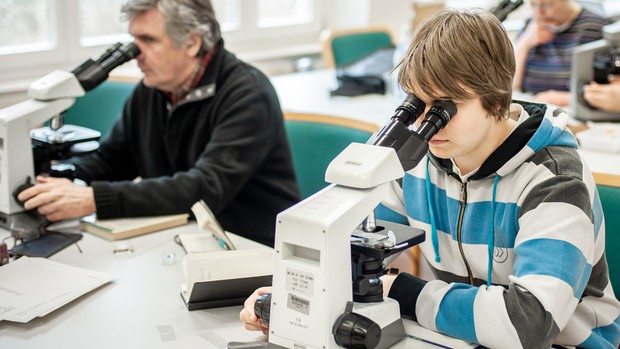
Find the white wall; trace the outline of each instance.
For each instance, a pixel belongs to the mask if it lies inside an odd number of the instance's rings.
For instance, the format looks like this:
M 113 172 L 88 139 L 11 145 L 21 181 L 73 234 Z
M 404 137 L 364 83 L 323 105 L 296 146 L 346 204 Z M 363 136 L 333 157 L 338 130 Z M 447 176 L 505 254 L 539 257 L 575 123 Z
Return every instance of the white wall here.
M 354 27 L 375 26 L 387 26 L 396 36 L 403 24 L 410 23 L 414 15 L 413 8 L 414 0 L 336 0 L 330 3 L 329 15 L 326 24 L 331 29 L 338 29 Z

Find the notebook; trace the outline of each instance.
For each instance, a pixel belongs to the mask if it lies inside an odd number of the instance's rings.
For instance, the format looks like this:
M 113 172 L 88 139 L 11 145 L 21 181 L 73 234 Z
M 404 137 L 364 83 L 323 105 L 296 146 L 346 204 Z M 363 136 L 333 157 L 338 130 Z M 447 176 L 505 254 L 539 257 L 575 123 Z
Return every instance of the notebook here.
M 97 219 L 95 215 L 82 218 L 80 221 L 80 228 L 84 231 L 91 233 L 110 240 L 121 240 L 169 228 L 186 224 L 189 216 L 188 214 L 179 214 L 175 215 L 171 215 L 147 217 L 124 218 L 112 219 Z

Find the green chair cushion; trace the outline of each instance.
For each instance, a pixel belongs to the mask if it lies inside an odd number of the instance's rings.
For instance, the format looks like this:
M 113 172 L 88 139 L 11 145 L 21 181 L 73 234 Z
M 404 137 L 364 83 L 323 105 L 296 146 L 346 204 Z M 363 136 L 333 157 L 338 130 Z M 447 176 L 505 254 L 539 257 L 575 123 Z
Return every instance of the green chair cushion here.
M 84 96 L 77 98 L 75 104 L 65 113 L 64 118 L 65 124 L 71 124 L 90 128 L 98 131 L 102 134 L 102 138 L 105 136 L 122 113 L 125 102 L 135 87 L 135 83 L 110 81 L 106 81 L 97 87 L 87 92 Z
M 615 294 L 620 296 L 620 253 L 618 252 L 620 249 L 620 187 L 616 187 L 601 185 L 597 186 L 604 213 L 606 230 L 606 256 L 609 268 L 610 275 Z
M 331 160 L 352 142 L 365 143 L 372 134 L 368 132 L 342 126 L 294 120 L 286 120 L 285 125 L 292 153 L 293 161 L 299 187 L 303 198 L 310 196 L 328 185 L 325 181 L 325 172 Z
M 337 67 L 352 63 L 382 48 L 393 46 L 390 35 L 385 32 L 369 32 L 367 33 L 359 33 L 336 37 L 333 40 L 331 45 L 333 51 L 334 63 Z

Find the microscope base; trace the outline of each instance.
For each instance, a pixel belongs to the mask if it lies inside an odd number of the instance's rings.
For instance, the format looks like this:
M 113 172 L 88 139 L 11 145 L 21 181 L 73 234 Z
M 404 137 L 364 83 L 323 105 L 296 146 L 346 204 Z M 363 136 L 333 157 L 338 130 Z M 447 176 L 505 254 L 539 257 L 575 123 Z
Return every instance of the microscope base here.
M 382 335 L 381 339 L 379 343 L 375 349 L 385 349 L 391 347 L 400 341 L 405 338 L 406 335 L 403 322 L 401 317 L 390 324 L 382 328 Z
M 392 346 L 404 338 L 406 335 L 403 322 L 400 316 L 400 310 L 398 302 L 390 298 L 385 297 L 383 302 L 363 303 L 354 303 L 353 312 L 364 316 L 376 322 L 381 328 L 381 338 L 375 349 L 386 349 Z
M 385 298 L 383 302 L 375 303 L 354 303 L 353 312 L 369 318 L 377 323 L 381 328 L 381 338 L 379 342 L 375 347 L 369 349 L 386 349 L 391 347 L 406 337 L 404 326 L 400 313 L 398 303 L 394 300 L 390 298 Z M 295 346 L 290 348 L 269 342 L 229 342 L 226 349 L 287 349 L 298 348 Z M 299 346 L 310 349 L 315 347 Z M 333 348 L 341 348 L 334 344 Z M 333 349 L 329 345 L 328 349 Z
M 0 211 L 0 228 L 9 231 L 13 237 L 26 241 L 35 240 L 40 236 L 41 228 L 44 228 L 48 223 L 44 216 L 37 214 L 36 211 L 25 211 L 21 212 L 9 214 Z

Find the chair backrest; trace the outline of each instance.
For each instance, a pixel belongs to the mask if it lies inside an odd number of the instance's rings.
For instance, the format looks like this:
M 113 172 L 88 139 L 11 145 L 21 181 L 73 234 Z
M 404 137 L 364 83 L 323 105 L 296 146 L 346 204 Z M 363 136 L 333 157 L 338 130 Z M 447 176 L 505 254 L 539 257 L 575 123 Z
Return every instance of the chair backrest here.
M 357 120 L 341 117 L 312 114 L 305 114 L 285 112 L 285 126 L 292 153 L 293 161 L 298 183 L 302 198 L 306 198 L 329 185 L 325 180 L 325 172 L 331 160 L 352 142 L 365 143 L 375 131 L 379 129 L 377 125 Z
M 86 127 L 98 131 L 102 134 L 102 138 L 105 136 L 122 113 L 123 107 L 125 102 L 136 86 L 135 82 L 112 81 L 108 80 L 95 88 L 89 91 L 83 96 L 77 99 L 74 105 L 65 113 L 64 120 L 65 124 L 71 124 Z
M 323 61 L 325 66 L 329 68 L 337 67 L 352 63 L 382 48 L 389 47 L 394 47 L 393 37 L 389 29 L 385 27 L 368 27 L 366 28 L 357 28 L 334 31 L 326 31 L 321 34 L 323 45 Z
M 617 251 L 620 250 L 620 177 L 616 176 L 613 178 L 607 177 L 608 180 L 601 180 L 595 175 L 597 182 L 597 187 L 602 206 L 605 219 L 606 235 L 605 248 L 610 277 L 616 296 L 620 297 L 620 253 Z

